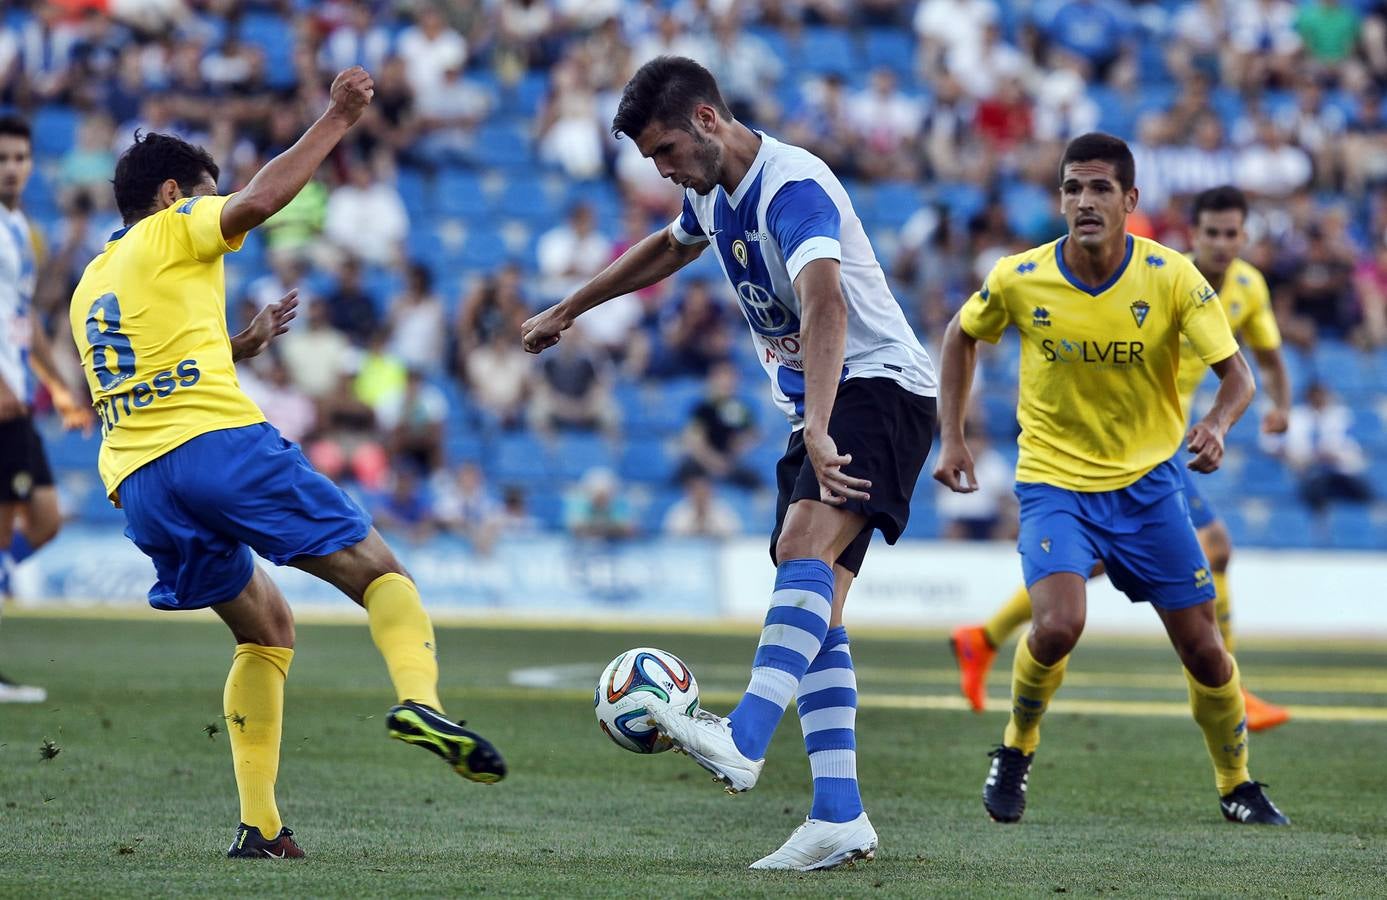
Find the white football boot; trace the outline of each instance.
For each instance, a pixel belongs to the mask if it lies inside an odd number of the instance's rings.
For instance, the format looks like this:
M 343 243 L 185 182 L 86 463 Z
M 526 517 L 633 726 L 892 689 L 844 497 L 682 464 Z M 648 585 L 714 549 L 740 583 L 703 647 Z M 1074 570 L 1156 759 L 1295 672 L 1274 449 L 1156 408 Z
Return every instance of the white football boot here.
M 780 848 L 771 854 L 751 864 L 749 869 L 761 869 L 811 871 L 829 869 L 857 861 L 874 859 L 878 845 L 878 836 L 864 811 L 856 819 L 843 823 L 835 823 L 809 818 L 797 828 Z
M 677 707 L 658 704 L 652 704 L 646 709 L 662 734 L 669 738 L 677 751 L 687 754 L 712 774 L 731 794 L 747 791 L 755 786 L 764 765 L 764 759 L 752 760 L 743 755 L 737 748 L 732 735 L 730 720 L 699 708 L 692 717 Z

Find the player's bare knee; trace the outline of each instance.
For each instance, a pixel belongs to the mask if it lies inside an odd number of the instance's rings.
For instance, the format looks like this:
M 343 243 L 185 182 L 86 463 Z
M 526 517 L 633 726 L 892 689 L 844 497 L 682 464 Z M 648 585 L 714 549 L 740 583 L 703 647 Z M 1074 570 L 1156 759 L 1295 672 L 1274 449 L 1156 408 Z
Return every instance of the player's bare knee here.
M 1073 650 L 1083 632 L 1084 624 L 1083 618 L 1059 613 L 1051 613 L 1046 615 L 1037 616 L 1032 623 L 1030 643 L 1032 654 L 1039 661 L 1047 665 L 1052 665 Z
M 1218 687 L 1226 684 L 1232 675 L 1231 658 L 1219 640 L 1203 642 L 1181 654 L 1187 671 L 1201 684 L 1210 687 Z
M 788 533 L 782 533 L 776 544 L 776 557 L 780 564 L 790 560 L 815 558 L 824 559 L 827 555 L 827 548 L 818 547 L 808 534 Z

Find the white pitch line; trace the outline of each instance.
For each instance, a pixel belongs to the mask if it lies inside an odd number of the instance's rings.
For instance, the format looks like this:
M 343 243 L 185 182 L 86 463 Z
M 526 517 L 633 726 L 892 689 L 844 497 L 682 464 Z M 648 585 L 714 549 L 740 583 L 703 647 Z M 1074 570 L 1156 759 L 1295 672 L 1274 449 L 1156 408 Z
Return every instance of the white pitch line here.
M 601 670 L 591 663 L 513 669 L 507 678 L 512 688 L 473 688 L 470 693 L 487 696 L 520 698 L 535 690 L 558 696 L 587 699 L 591 693 L 581 688 L 581 678 Z M 1189 718 L 1191 713 L 1188 703 L 1175 701 L 1055 699 L 1048 711 L 1063 714 L 1076 714 Z M 967 711 L 969 707 L 963 698 L 955 694 L 912 694 L 867 692 L 859 695 L 859 708 L 903 710 Z M 1371 723 L 1387 722 L 1387 707 L 1294 705 L 1288 707 L 1294 721 L 1333 721 Z M 740 692 L 720 691 L 700 691 L 701 702 L 724 706 L 734 704 L 742 698 Z M 988 697 L 992 711 L 1006 711 L 1009 698 L 1005 697 Z

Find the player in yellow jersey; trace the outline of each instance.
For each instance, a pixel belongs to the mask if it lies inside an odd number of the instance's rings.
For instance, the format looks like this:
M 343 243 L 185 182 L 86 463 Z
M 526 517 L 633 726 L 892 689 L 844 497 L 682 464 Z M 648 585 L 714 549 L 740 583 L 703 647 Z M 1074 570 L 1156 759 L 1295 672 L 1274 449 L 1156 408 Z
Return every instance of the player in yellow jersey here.
M 1193 202 L 1193 263 L 1215 288 L 1234 333 L 1242 335 L 1255 356 L 1273 403 L 1260 424 L 1264 433 L 1285 432 L 1292 398 L 1289 377 L 1280 352 L 1281 340 L 1265 280 L 1255 267 L 1237 257 L 1245 241 L 1246 198 L 1236 187 L 1224 186 L 1203 191 Z M 984 710 L 986 679 L 998 649 L 1016 629 L 1032 618 L 1029 594 L 1023 586 L 984 624 L 959 626 L 950 637 L 960 672 L 961 689 L 975 712 Z M 1235 651 L 1226 574 L 1233 549 L 1228 531 L 1201 492 L 1196 477 L 1182 467 L 1190 516 L 1210 565 L 1215 588 L 1215 611 L 1226 648 Z M 1208 370 L 1188 340 L 1182 341 L 1178 388 L 1186 421 L 1195 395 Z M 1256 732 L 1272 728 L 1290 719 L 1288 710 L 1259 698 L 1244 688 L 1249 730 Z
M 1021 523 L 1018 545 L 1035 615 L 1031 630 L 1018 644 L 1013 667 L 1013 711 L 983 788 L 984 807 L 995 821 L 1020 821 L 1043 716 L 1086 621 L 1086 581 L 1097 564 L 1132 601 L 1154 606 L 1186 671 L 1192 709 L 1213 763 L 1223 815 L 1236 823 L 1289 824 L 1249 773 L 1245 713 L 1236 661 L 1224 648 L 1214 615 L 1212 576 L 1189 517 L 1176 453 L 1186 429 L 1177 384 L 1182 338 L 1221 379 L 1212 410 L 1188 430 L 1189 469 L 1203 474 L 1218 469 L 1225 435 L 1251 402 L 1255 387 L 1214 290 L 1188 259 L 1152 241 L 1127 234 L 1126 218 L 1138 205 L 1134 160 L 1125 142 L 1106 134 L 1086 134 L 1070 142 L 1060 164 L 1060 200 L 1070 233 L 1057 241 L 1001 260 L 949 325 L 943 343 L 940 396 L 941 450 L 934 477 L 956 492 L 977 489 L 963 426 L 979 340 L 996 341 L 1010 324 L 1021 336 L 1018 418 L 1021 426 L 1016 481 Z
M 465 779 L 491 784 L 506 774 L 501 756 L 485 739 L 442 716 L 434 633 L 414 583 L 363 513 L 342 490 L 311 468 L 297 446 L 283 439 L 239 387 L 233 362 L 260 352 L 294 318 L 295 297 L 268 306 L 245 332 L 231 339 L 226 328 L 223 254 L 239 249 L 246 233 L 289 203 L 367 108 L 374 82 L 357 66 L 336 76 L 326 111 L 295 144 L 266 165 L 239 193 L 217 196 L 218 167 L 207 151 L 166 135 L 138 135 L 117 163 L 113 185 L 124 223 L 84 272 L 71 301 L 70 323 L 103 427 L 99 466 L 106 490 L 126 515 L 126 533 L 154 563 L 158 580 L 149 593 L 151 606 L 172 610 L 210 607 L 227 623 L 237 643 L 223 698 L 242 815 L 229 857 L 278 858 L 303 856 L 275 804 L 284 686 L 294 647 L 294 619 L 283 595 L 252 558 L 251 549 L 277 565 L 292 565 L 330 582 L 366 609 L 372 637 L 383 656 L 400 702 L 385 717 L 390 735 L 442 755 Z

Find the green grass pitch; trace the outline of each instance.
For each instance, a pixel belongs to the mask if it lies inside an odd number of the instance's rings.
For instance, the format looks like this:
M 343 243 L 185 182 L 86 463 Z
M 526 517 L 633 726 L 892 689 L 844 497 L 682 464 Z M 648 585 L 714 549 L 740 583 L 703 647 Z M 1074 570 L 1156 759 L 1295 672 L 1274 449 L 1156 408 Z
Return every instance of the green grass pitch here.
M 862 632 L 853 639 L 863 701 L 858 732 L 864 799 L 883 842 L 877 861 L 817 875 L 748 872 L 745 865 L 779 845 L 808 810 L 809 774 L 793 712 L 781 726 L 759 787 L 745 796 L 726 796 L 689 760 L 671 753 L 645 758 L 617 749 L 596 730 L 591 687 L 603 664 L 629 646 L 656 645 L 681 655 L 695 671 L 708 707 L 722 712 L 742 686 L 756 640 L 755 625 L 722 633 L 513 627 L 439 628 L 446 702 L 506 752 L 512 776 L 493 788 L 464 782 L 428 753 L 385 738 L 383 716 L 392 699 L 383 667 L 362 625 L 303 625 L 287 690 L 279 803 L 310 857 L 295 864 L 226 860 L 238 810 L 219 698 L 233 645 L 223 626 L 204 617 L 103 620 L 9 616 L 0 631 L 3 671 L 49 688 L 50 700 L 40 706 L 0 706 L 0 895 L 7 896 L 789 896 L 1310 895 L 1387 896 L 1387 645 L 1249 642 L 1239 658 L 1249 686 L 1303 714 L 1279 731 L 1252 736 L 1253 771 L 1295 823 L 1290 829 L 1252 829 L 1223 822 L 1199 732 L 1184 713 L 1184 685 L 1170 649 L 1158 640 L 1086 638 L 1046 726 L 1022 826 L 988 822 L 979 799 L 989 749 L 1002 734 L 1007 651 L 992 682 L 993 711 L 979 717 L 961 709 L 943 636 Z M 60 749 L 53 759 L 40 759 L 45 739 Z

